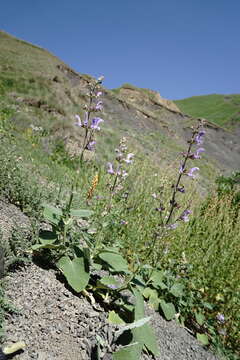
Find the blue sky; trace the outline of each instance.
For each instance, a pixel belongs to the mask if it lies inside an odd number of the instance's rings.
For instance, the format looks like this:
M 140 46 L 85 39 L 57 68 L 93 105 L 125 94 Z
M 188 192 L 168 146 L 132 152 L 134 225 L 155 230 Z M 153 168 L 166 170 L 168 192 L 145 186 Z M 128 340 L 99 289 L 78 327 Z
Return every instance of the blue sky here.
M 149 88 L 160 92 L 162 96 L 171 99 L 178 99 L 196 95 L 215 93 L 240 93 L 240 28 L 239 24 L 240 0 L 105 0 L 99 1 L 95 0 L 8 0 L 1 3 L 0 24 L 0 29 L 20 38 L 40 46 L 53 53 L 76 70 L 82 73 L 86 73 L 94 76 L 105 75 L 104 85 L 108 88 L 116 88 L 127 82 L 140 87 Z

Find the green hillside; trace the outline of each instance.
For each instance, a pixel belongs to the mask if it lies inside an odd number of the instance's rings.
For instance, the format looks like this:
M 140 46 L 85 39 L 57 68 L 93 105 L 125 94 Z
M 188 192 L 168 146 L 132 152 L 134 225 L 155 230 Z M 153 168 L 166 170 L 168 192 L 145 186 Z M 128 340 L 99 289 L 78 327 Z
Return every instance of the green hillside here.
M 212 95 L 200 96 L 195 96 L 188 98 L 174 101 L 184 114 L 188 114 L 194 117 L 201 117 L 213 122 L 219 125 L 226 125 L 230 121 L 240 121 L 240 94 L 225 95 L 217 94 L 210 94 Z
M 240 95 L 213 95 L 176 101 L 183 113 L 156 92 L 126 84 L 113 91 L 104 88 L 104 81 L 77 72 L 47 51 L 0 31 L 0 278 L 10 271 L 16 271 L 22 263 L 34 261 L 47 269 L 53 267 L 58 275 L 80 298 L 83 293 L 96 310 L 97 302 L 101 302 L 112 323 L 125 324 L 133 343 L 121 349 L 114 345 L 110 352 L 118 350 L 114 359 L 130 358 L 126 352 L 136 346 L 134 360 L 140 359 L 140 352 L 147 349 L 154 354 L 158 354 L 152 330 L 146 326 L 143 297 L 157 311 L 168 320 L 176 319 L 205 344 L 209 342 L 225 351 L 240 352 L 239 327 L 240 285 L 239 256 L 240 211 L 238 172 L 240 168 L 239 130 L 237 126 L 231 131 L 212 123 L 224 124 L 231 119 L 239 119 Z M 3 325 L 4 311 L 14 311 L 4 297 L 4 289 L 0 280 L 0 340 L 4 332 Z M 233 177 L 222 176 L 217 192 L 215 182 L 217 174 L 227 174 L 237 172 Z M 104 342 L 96 339 L 90 346 L 98 351 Z M 210 122 L 199 123 L 193 116 L 208 118 Z M 29 359 L 34 344 L 25 349 Z M 59 331 L 59 340 L 66 333 Z M 72 348 L 79 349 L 79 343 L 75 343 Z M 44 343 L 40 336 L 37 346 Z M 23 218 L 27 228 L 22 228 Z M 16 283 L 16 295 L 20 285 Z M 89 332 L 83 335 L 88 340 Z M 53 348 L 50 333 L 49 342 Z

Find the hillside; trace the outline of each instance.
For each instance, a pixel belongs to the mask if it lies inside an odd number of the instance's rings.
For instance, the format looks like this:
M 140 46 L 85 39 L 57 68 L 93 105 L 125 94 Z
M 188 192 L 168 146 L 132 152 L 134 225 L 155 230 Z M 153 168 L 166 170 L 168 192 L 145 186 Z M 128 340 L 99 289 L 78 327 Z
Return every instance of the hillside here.
M 227 95 L 215 94 L 203 96 L 196 96 L 180 100 L 174 101 L 184 114 L 188 114 L 194 117 L 202 117 L 214 123 L 225 127 L 229 127 L 239 124 L 240 118 L 240 95 L 238 94 Z
M 53 140 L 64 139 L 65 145 L 73 150 L 77 147 L 81 136 L 73 126 L 75 114 L 83 115 L 83 107 L 86 100 L 87 85 L 91 77 L 87 75 L 77 73 L 56 57 L 43 49 L 15 38 L 3 32 L 0 32 L 0 92 L 1 96 L 0 105 L 2 109 L 10 109 L 13 115 L 11 120 L 20 132 L 27 132 L 30 125 L 43 127 L 46 135 L 43 141 L 46 145 L 51 137 L 51 148 Z M 145 89 L 141 89 L 125 83 L 121 88 L 112 91 L 104 88 L 104 108 L 102 116 L 105 120 L 103 131 L 105 135 L 99 138 L 99 147 L 101 151 L 101 159 L 109 159 L 109 154 L 121 136 L 127 135 L 129 141 L 139 154 L 145 154 L 156 163 L 161 166 L 175 158 L 175 154 L 181 152 L 186 145 L 186 139 L 189 134 L 191 126 L 197 123 L 193 117 L 182 113 L 175 104 L 168 100 L 162 99 L 158 93 Z M 238 137 L 240 127 L 236 127 L 233 132 L 224 130 L 210 121 L 206 124 L 207 129 L 206 152 L 208 154 L 203 171 L 204 178 L 210 178 L 220 171 L 229 173 L 233 170 L 238 170 L 240 166 L 239 145 Z
M 235 360 L 240 348 L 239 336 L 240 276 L 239 265 L 240 199 L 238 190 L 240 162 L 239 121 L 232 119 L 230 128 L 206 118 L 202 129 L 202 119 L 185 113 L 178 104 L 163 98 L 157 92 L 126 83 L 116 89 L 106 89 L 102 80 L 77 72 L 47 51 L 0 31 L 0 253 L 0 340 L 7 344 L 23 339 L 27 346 L 25 350 L 16 354 L 16 360 L 34 358 L 63 360 L 68 359 L 134 359 L 222 360 L 222 354 L 229 355 L 228 359 Z M 216 189 L 216 175 L 225 174 L 220 178 Z M 215 348 L 215 354 L 209 352 Z

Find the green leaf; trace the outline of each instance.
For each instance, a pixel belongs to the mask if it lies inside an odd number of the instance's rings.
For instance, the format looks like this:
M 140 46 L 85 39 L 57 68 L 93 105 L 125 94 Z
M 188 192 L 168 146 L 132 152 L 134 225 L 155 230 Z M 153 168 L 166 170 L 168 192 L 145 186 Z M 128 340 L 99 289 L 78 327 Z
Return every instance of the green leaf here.
M 144 309 L 144 302 L 143 297 L 140 292 L 136 289 L 133 289 L 133 293 L 135 297 L 136 303 L 135 302 L 134 317 L 135 321 L 140 319 L 144 317 L 145 314 Z
M 207 345 L 209 344 L 209 340 L 207 335 L 205 334 L 197 333 L 197 338 L 199 342 L 201 342 L 202 345 Z
M 167 288 L 167 287 L 163 282 L 164 276 L 164 272 L 162 271 L 154 270 L 150 278 L 151 281 L 153 286 L 156 288 L 159 288 L 163 290 Z
M 183 296 L 184 292 L 184 285 L 179 283 L 176 283 L 171 287 L 170 292 L 170 293 L 176 297 L 180 297 Z
M 142 327 L 145 324 L 150 321 L 151 317 L 147 317 L 140 319 L 120 328 L 119 330 L 115 332 L 116 337 L 117 337 L 125 331 L 138 328 L 138 327 Z
M 101 264 L 93 263 L 92 264 L 92 268 L 96 270 L 101 270 L 102 269 L 102 265 Z
M 49 242 L 38 244 L 36 244 L 32 245 L 32 250 L 47 249 L 58 249 L 62 247 L 62 245 L 58 244 L 51 243 L 48 241 Z
M 129 273 L 127 261 L 119 254 L 107 252 L 103 252 L 99 254 L 100 259 L 101 259 L 109 265 L 114 270 L 118 272 L 122 272 Z
M 159 355 L 159 351 L 156 338 L 154 333 L 153 330 L 149 324 L 145 324 L 140 327 L 132 330 L 133 336 L 136 342 L 138 342 L 143 346 L 141 347 L 145 346 L 150 352 L 156 356 Z M 144 302 L 143 297 L 139 291 L 137 289 L 133 289 L 133 292 L 135 296 L 136 301 L 134 313 L 135 317 L 135 321 L 144 317 Z
M 58 225 L 60 221 L 63 214 L 61 209 L 55 207 L 50 205 L 45 205 L 43 213 L 44 218 L 52 224 L 56 226 Z
M 40 231 L 39 235 L 39 239 L 41 243 L 45 243 L 46 245 L 46 241 L 48 241 L 49 239 L 50 243 L 51 243 L 57 240 L 57 235 L 56 233 L 52 231 L 44 230 L 45 231 Z
M 125 323 L 115 311 L 111 311 L 109 312 L 108 321 L 110 323 L 120 325 L 125 325 Z
M 74 258 L 72 261 L 68 256 L 64 256 L 57 262 L 57 266 L 62 272 L 66 278 L 70 286 L 77 292 L 84 290 L 87 285 L 89 281 L 90 275 L 88 269 L 86 269 L 84 258 L 82 257 Z
M 158 292 L 154 289 L 148 287 L 144 289 L 143 293 L 142 293 L 144 297 L 149 299 L 149 304 L 156 310 L 158 310 L 160 300 L 158 296 Z
M 176 311 L 175 307 L 173 303 L 167 303 L 163 300 L 160 300 L 160 305 L 166 319 L 168 320 L 172 320 L 174 317 L 176 313 Z
M 107 246 L 103 248 L 104 252 L 108 252 L 112 253 L 119 254 L 119 249 L 115 247 L 113 247 Z
M 92 210 L 78 209 L 71 209 L 70 211 L 70 215 L 75 217 L 86 218 L 90 217 L 93 213 L 93 211 Z
M 198 324 L 201 326 L 204 324 L 205 320 L 205 316 L 201 313 L 195 313 L 195 317 Z
M 113 354 L 113 360 L 139 360 L 141 356 L 141 352 L 142 348 L 140 344 L 136 343 L 134 343 L 124 347 L 118 351 L 114 353 Z
M 116 289 L 122 286 L 121 285 L 118 281 L 117 283 L 116 279 L 112 276 L 108 276 L 101 278 L 99 281 L 100 284 L 104 285 L 104 287 L 108 288 L 112 286 L 116 287 Z

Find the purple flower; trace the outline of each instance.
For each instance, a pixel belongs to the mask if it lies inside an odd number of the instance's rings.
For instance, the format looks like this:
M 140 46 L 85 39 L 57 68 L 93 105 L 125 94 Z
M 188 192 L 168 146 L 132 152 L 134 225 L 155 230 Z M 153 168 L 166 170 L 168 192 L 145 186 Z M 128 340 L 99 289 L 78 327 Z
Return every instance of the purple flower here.
M 102 101 L 98 101 L 95 107 L 95 110 L 97 110 L 101 111 L 103 108 L 103 102 Z
M 98 117 L 96 117 L 92 119 L 91 129 L 98 130 L 100 130 L 99 124 L 104 121 L 104 120 Z
M 124 159 L 125 162 L 129 164 L 130 163 L 132 163 L 134 155 L 133 153 L 129 153 L 128 155 L 127 153 L 126 159 Z
M 188 217 L 191 212 L 190 210 L 186 209 L 186 211 L 185 209 L 181 215 L 180 214 L 179 220 L 181 220 L 185 222 L 188 222 L 189 221 L 189 217 Z
M 91 141 L 87 144 L 86 149 L 90 151 L 94 151 L 95 149 L 95 147 L 96 141 Z
M 189 154 L 189 158 L 194 159 L 200 159 L 201 157 L 202 156 L 198 155 L 206 150 L 203 148 L 198 148 L 194 154 L 193 152 L 190 156 Z
M 88 127 L 88 119 L 89 115 L 88 112 L 85 112 L 83 124 L 84 127 Z
M 194 167 L 192 168 L 191 168 L 187 174 L 189 177 L 195 178 L 194 172 L 199 170 L 199 168 L 198 167 Z
M 115 173 L 113 169 L 113 167 L 112 163 L 108 162 L 107 165 L 108 168 L 107 171 L 109 174 L 114 175 Z
M 203 136 L 205 135 L 205 131 L 204 130 L 200 130 L 196 136 L 194 140 L 195 140 L 195 143 L 199 145 L 203 143 Z
M 124 170 L 122 170 L 121 176 L 124 178 L 128 176 L 128 173 Z
M 178 191 L 182 193 L 185 193 L 185 189 L 184 186 L 180 186 L 182 187 L 178 187 L 177 190 Z
M 75 124 L 77 126 L 82 127 L 81 119 L 79 115 L 75 115 L 75 117 L 77 121 Z
M 122 220 L 120 222 L 121 225 L 127 225 L 128 223 L 128 221 Z
M 155 210 L 159 212 L 161 212 L 165 210 L 166 209 L 162 206 L 159 207 L 155 209 Z
M 99 90 L 96 94 L 96 97 L 100 97 L 102 94 L 101 90 L 100 92 Z
M 115 290 L 119 287 L 117 285 L 113 284 L 108 284 L 107 287 L 113 290 Z
M 170 230 L 176 229 L 178 226 L 178 224 L 176 223 L 172 223 L 174 224 L 167 225 L 166 228 Z
M 179 172 L 180 174 L 184 173 L 185 169 L 183 164 L 182 164 L 179 169 Z
M 223 314 L 218 313 L 216 317 L 216 318 L 220 323 L 224 323 L 225 322 L 225 318 Z

